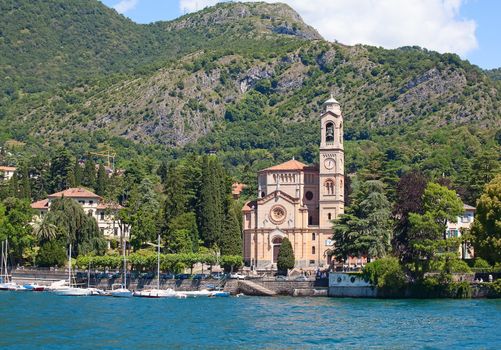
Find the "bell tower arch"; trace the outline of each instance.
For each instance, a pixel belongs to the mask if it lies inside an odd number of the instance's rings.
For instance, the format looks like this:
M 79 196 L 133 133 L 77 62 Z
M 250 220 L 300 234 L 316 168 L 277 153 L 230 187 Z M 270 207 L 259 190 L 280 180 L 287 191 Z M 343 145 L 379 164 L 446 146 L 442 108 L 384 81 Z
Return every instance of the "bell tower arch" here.
M 324 109 L 320 119 L 321 135 L 319 165 L 319 229 L 328 229 L 332 228 L 331 220 L 337 219 L 339 215 L 344 213 L 344 157 L 343 134 L 343 118 L 339 102 L 334 99 L 332 95 L 323 105 Z

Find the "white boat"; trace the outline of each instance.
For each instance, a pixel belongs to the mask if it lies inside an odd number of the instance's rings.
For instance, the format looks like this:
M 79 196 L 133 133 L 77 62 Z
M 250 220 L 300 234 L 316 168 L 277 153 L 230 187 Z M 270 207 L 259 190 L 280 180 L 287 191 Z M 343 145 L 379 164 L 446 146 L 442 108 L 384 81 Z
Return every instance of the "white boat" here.
M 123 284 L 113 284 L 112 286 L 112 290 L 110 294 L 112 297 L 129 298 L 133 296 L 133 293 L 122 285 Z
M 172 289 L 164 289 L 166 290 L 158 289 L 148 289 L 150 290 L 135 291 L 133 295 L 134 297 L 153 298 L 172 298 L 183 297 L 180 295 L 184 293 L 179 293 L 175 291 Z
M 155 298 L 169 298 L 184 297 L 184 296 L 170 288 L 164 290 L 160 289 L 160 235 L 158 235 L 157 254 L 157 288 L 153 289 L 138 291 L 134 292 L 133 297 Z
M 92 295 L 92 291 L 87 288 L 67 287 L 65 288 L 58 289 L 53 291 L 55 295 L 66 296 L 88 296 Z
M 71 243 L 69 246 L 69 252 L 68 256 L 69 260 L 68 281 L 62 281 L 65 283 L 61 283 L 61 281 L 55 282 L 57 283 L 54 287 L 49 289 L 57 295 L 64 296 L 88 296 L 93 295 L 93 288 L 79 288 L 73 285 L 72 284 L 72 276 L 71 271 L 72 273 L 71 260 Z
M 2 240 L 1 249 L 0 273 L 0 290 L 7 291 L 21 291 L 26 289 L 20 286 L 15 283 L 11 281 L 11 277 L 8 273 L 8 241 L 7 240 L 3 241 Z
M 204 290 L 196 291 L 191 291 L 181 292 L 184 294 L 189 298 L 204 297 L 225 297 L 229 296 L 229 292 L 222 291 L 218 291 L 203 289 Z
M 111 297 L 129 298 L 133 296 L 133 293 L 129 290 L 127 288 L 127 277 L 126 252 L 126 242 L 124 238 L 123 241 L 123 265 L 124 263 L 123 270 L 123 284 L 113 284 L 112 286 Z

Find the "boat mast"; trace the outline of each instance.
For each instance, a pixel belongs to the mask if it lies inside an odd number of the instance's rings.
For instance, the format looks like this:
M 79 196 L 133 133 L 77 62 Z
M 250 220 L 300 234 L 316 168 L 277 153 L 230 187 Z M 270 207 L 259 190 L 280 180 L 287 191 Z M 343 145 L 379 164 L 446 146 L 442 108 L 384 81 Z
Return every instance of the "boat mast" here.
M 124 238 L 123 243 L 123 284 L 124 284 L 123 288 L 127 288 L 127 284 L 126 273 L 127 272 L 126 267 L 126 242 Z
M 0 276 L 2 279 L 1 283 L 5 282 L 4 279 L 4 241 L 2 241 L 1 244 L 1 255 L 0 272 Z
M 71 242 L 69 245 L 69 261 L 68 278 L 68 285 L 71 286 Z
M 160 233 L 158 236 L 157 257 L 157 289 L 160 289 Z

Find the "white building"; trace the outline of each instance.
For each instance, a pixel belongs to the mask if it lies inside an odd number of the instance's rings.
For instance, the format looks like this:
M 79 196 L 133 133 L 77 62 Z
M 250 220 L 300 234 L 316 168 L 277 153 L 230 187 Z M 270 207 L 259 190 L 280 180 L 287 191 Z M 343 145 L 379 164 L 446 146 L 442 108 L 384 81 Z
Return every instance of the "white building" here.
M 16 168 L 15 167 L 5 166 L 0 166 L 0 179 L 6 180 L 10 180 L 13 176 L 16 170 Z
M 85 212 L 95 218 L 101 231 L 107 240 L 119 240 L 124 237 L 128 241 L 130 230 L 128 226 L 122 225 L 118 217 L 118 211 L 122 207 L 117 204 L 104 203 L 102 197 L 84 188 L 71 188 L 66 190 L 49 195 L 47 199 L 42 200 L 32 203 L 31 206 L 37 213 L 35 220 L 40 220 L 50 209 L 51 204 L 53 200 L 64 197 L 73 199 L 79 203 Z M 124 232 L 121 231 L 123 227 Z
M 464 232 L 470 229 L 474 219 L 476 208 L 466 204 L 463 205 L 464 211 L 463 215 L 457 217 L 457 220 L 454 222 L 447 222 L 446 234 L 446 238 L 457 238 L 461 237 Z M 468 242 L 463 242 L 460 248 L 460 258 L 465 259 L 470 259 L 474 257 L 474 253 L 473 248 Z

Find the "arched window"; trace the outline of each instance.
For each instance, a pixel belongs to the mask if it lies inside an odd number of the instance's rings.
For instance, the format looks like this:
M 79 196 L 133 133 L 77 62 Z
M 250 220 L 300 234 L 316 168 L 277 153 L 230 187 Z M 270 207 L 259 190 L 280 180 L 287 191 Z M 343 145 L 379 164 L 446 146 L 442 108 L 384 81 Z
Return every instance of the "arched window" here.
M 333 180 L 329 179 L 327 180 L 326 180 L 324 184 L 325 194 L 328 195 L 334 195 L 335 185 Z
M 328 220 L 331 220 L 332 218 L 332 217 L 331 213 L 328 213 Z
M 325 133 L 326 137 L 326 142 L 333 142 L 334 140 L 334 125 L 332 122 L 328 122 L 326 125 Z
M 262 190 L 261 195 L 262 198 L 266 196 L 265 192 L 263 191 Z
M 315 246 L 312 246 L 312 250 L 311 248 L 312 254 L 316 254 L 316 250 Z
M 312 241 L 315 241 L 316 239 L 316 235 L 313 231 L 312 236 Z
M 282 238 L 280 237 L 275 237 L 274 239 L 273 237 L 272 243 L 275 244 L 281 244 L 282 242 Z

